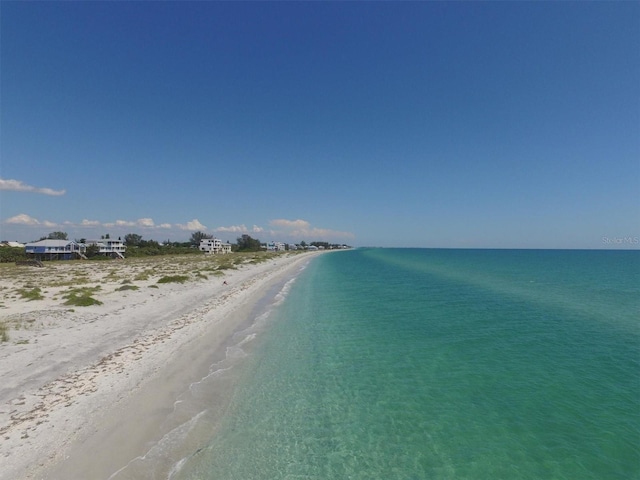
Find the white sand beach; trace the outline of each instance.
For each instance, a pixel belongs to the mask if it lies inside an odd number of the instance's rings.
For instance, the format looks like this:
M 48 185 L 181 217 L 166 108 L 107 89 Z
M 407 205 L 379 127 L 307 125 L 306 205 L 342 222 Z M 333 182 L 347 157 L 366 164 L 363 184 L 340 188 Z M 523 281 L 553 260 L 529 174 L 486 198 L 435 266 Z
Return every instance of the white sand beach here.
M 295 275 L 313 254 L 305 253 L 294 255 L 281 254 L 265 259 L 256 256 L 233 254 L 224 259 L 196 256 L 97 262 L 48 262 L 43 268 L 7 266 L 0 271 L 0 324 L 7 327 L 8 339 L 0 345 L 0 480 L 73 478 L 106 479 L 133 459 L 146 454 L 149 446 L 163 435 L 157 425 L 171 410 L 179 393 L 207 373 L 212 358 L 224 358 L 226 341 L 247 319 L 255 305 L 271 287 Z M 65 305 L 66 301 L 83 295 L 96 299 L 103 304 L 86 306 Z M 157 283 L 162 277 L 182 276 L 183 283 Z

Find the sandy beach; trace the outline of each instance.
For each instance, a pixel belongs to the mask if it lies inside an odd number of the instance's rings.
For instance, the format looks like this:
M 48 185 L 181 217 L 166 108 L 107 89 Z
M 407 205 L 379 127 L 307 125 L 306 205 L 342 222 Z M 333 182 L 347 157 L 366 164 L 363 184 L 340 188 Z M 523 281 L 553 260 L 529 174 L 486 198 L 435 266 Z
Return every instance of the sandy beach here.
M 271 289 L 297 274 L 313 253 L 292 255 L 247 255 L 166 257 L 97 262 L 48 262 L 43 268 L 3 265 L 0 278 L 0 325 L 5 325 L 7 338 L 0 345 L 0 480 L 29 479 L 108 479 L 133 460 L 149 454 L 150 447 L 167 433 L 157 426 L 171 411 L 180 392 L 205 375 L 214 360 L 224 358 L 229 339 L 249 318 L 258 302 Z

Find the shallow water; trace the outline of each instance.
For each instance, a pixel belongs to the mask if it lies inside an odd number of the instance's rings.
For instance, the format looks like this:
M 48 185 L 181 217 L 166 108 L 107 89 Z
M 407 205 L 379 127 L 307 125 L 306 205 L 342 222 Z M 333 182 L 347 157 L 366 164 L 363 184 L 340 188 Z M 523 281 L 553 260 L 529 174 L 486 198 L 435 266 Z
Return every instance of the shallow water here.
M 282 303 L 258 313 L 260 327 L 239 334 L 232 369 L 214 368 L 220 378 L 201 391 L 202 411 L 224 381 L 230 396 L 223 412 L 217 411 L 215 421 L 196 418 L 188 427 L 199 433 L 180 437 L 186 442 L 172 468 L 172 479 L 541 479 L 640 479 L 640 317 L 640 251 L 559 251 L 360 249 L 319 256 L 282 294 Z

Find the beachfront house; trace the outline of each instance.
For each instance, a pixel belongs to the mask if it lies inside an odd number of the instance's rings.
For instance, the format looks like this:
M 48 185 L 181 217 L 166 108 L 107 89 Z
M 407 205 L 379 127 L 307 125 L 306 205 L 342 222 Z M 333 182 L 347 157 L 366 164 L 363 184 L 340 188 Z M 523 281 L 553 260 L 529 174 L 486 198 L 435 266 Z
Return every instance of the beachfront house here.
M 286 248 L 284 243 L 271 241 L 266 244 L 266 250 L 269 251 L 285 251 Z
M 19 243 L 21 242 L 9 241 L 3 241 L 1 242 L 0 243 L 0 247 L 19 248 L 25 248 L 25 244 Z
M 231 253 L 231 244 L 227 242 L 223 243 L 220 239 L 214 238 L 209 238 L 207 239 L 201 239 L 200 241 L 199 250 L 205 253 L 212 254 L 222 254 Z
M 87 246 L 97 246 L 99 254 L 116 258 L 125 259 L 124 255 L 126 251 L 126 246 L 122 240 L 118 239 L 101 239 L 99 240 L 88 240 L 86 243 Z
M 86 246 L 70 240 L 63 240 L 45 239 L 37 242 L 33 242 L 25 244 L 25 253 L 33 260 L 68 260 L 82 258 L 86 258 L 84 254 L 86 250 Z

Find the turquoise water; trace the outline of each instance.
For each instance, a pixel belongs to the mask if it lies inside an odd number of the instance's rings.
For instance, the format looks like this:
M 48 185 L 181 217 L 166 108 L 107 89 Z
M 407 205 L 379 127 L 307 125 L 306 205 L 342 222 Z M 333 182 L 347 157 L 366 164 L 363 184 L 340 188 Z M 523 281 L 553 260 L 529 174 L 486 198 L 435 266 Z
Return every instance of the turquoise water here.
M 268 328 L 263 329 L 239 369 L 232 400 L 214 434 L 175 466 L 171 479 L 273 479 L 640 479 L 640 251 L 568 251 L 360 249 L 323 255 L 313 260 L 292 285 L 284 301 L 270 313 Z

